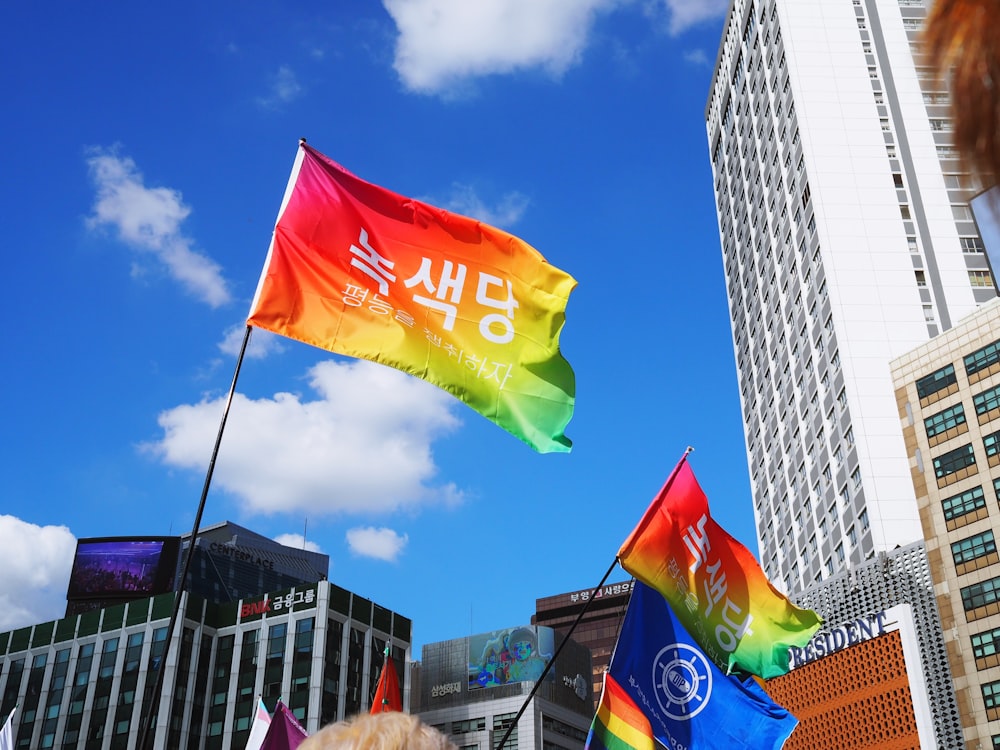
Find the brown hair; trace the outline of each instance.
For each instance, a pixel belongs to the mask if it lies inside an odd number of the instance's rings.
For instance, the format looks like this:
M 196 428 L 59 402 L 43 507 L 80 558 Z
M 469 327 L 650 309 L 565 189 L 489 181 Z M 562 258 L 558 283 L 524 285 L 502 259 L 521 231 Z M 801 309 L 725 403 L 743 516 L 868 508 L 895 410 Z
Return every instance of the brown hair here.
M 935 0 L 927 17 L 922 37 L 929 63 L 940 78 L 948 77 L 954 126 L 953 140 L 964 164 L 988 186 L 1000 177 L 1000 56 L 1000 2 L 996 0 Z

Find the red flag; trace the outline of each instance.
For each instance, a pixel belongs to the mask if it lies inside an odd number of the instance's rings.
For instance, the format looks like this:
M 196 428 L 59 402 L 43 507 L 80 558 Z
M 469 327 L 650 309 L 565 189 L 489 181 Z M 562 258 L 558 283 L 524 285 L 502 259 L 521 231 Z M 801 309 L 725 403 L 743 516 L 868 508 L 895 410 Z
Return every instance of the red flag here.
M 372 715 L 390 711 L 402 711 L 402 705 L 398 677 L 390 654 L 388 645 L 385 650 L 385 661 L 377 685 L 370 712 Z

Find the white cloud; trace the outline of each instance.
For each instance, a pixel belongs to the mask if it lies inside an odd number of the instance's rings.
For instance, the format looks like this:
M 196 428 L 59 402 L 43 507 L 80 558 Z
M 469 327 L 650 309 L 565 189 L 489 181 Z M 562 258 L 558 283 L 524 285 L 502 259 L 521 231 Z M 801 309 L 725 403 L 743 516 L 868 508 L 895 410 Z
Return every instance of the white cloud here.
M 379 528 L 371 527 L 360 527 L 349 530 L 346 535 L 349 546 L 352 552 L 357 555 L 383 560 L 394 563 L 408 542 L 408 535 L 404 534 L 401 536 L 391 529 L 383 527 Z
M 280 544 L 296 549 L 303 549 L 313 552 L 322 553 L 322 550 L 318 544 L 309 540 L 305 540 L 302 534 L 286 533 L 274 537 L 274 540 Z
M 670 14 L 669 30 L 671 34 L 677 35 L 704 22 L 725 16 L 729 5 L 729 0 L 663 0 Z
M 394 66 L 408 90 L 423 93 L 442 93 L 453 90 L 474 77 L 540 67 L 556 78 L 579 61 L 597 13 L 615 8 L 621 0 L 444 0 L 383 0 L 383 4 L 395 22 L 398 30 Z
M 274 109 L 291 102 L 298 98 L 303 91 L 303 87 L 299 83 L 293 70 L 287 66 L 281 66 L 274 74 L 269 77 L 268 84 L 269 89 L 267 95 L 258 98 L 258 104 L 262 107 L 268 109 Z
M 244 356 L 251 359 L 262 359 L 274 354 L 284 351 L 283 338 L 277 335 L 259 328 L 253 328 L 249 344 Z M 222 341 L 218 343 L 218 348 L 224 353 L 235 357 L 239 354 L 246 331 L 246 323 L 235 325 L 227 330 Z
M 94 149 L 87 162 L 97 193 L 92 215 L 86 220 L 90 229 L 109 225 L 116 230 L 119 239 L 133 250 L 150 255 L 162 264 L 170 275 L 191 293 L 215 308 L 229 301 L 230 295 L 219 264 L 192 249 L 192 241 L 181 233 L 180 225 L 191 212 L 178 191 L 163 187 L 151 188 L 145 186 L 144 179 L 131 158 L 120 156 L 116 150 Z
M 685 52 L 683 56 L 685 61 L 692 64 L 700 66 L 711 66 L 713 63 L 702 49 L 695 49 Z
M 472 186 L 455 183 L 452 187 L 451 195 L 442 200 L 432 199 L 425 202 L 441 206 L 453 212 L 474 218 L 490 225 L 502 228 L 509 228 L 518 222 L 523 215 L 529 202 L 527 197 L 517 191 L 506 194 L 495 206 L 488 206 L 478 195 Z
M 0 579 L 0 632 L 6 631 L 63 617 L 66 609 L 66 592 L 76 547 L 76 539 L 66 526 L 37 526 L 10 515 L 0 515 L 0 570 L 4 571 Z
M 461 501 L 462 493 L 453 485 L 431 486 L 437 470 L 431 449 L 434 440 L 456 428 L 458 421 L 451 411 L 456 401 L 442 390 L 391 368 L 359 360 L 342 363 L 331 360 L 319 363 L 309 371 L 309 383 L 320 397 L 309 402 L 292 393 L 279 393 L 270 399 L 251 400 L 239 394 L 234 397 L 212 482 L 236 496 L 247 513 L 306 512 L 312 515 L 347 513 L 381 513 L 435 503 Z M 163 438 L 144 447 L 169 466 L 202 472 L 210 456 L 225 399 L 218 398 L 173 408 L 159 415 Z

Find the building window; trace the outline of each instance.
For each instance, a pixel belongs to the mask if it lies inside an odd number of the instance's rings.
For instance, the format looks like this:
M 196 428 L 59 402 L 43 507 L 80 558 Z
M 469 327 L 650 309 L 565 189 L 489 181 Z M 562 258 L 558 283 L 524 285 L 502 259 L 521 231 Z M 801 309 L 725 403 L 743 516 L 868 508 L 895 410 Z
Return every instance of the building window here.
M 469 719 L 452 722 L 452 727 L 451 734 L 463 734 L 478 731 L 484 731 L 486 722 L 485 717 L 478 717 Z
M 975 511 L 986 506 L 984 491 L 980 485 L 972 489 L 942 500 L 942 506 L 945 520 L 949 521 Z
M 968 467 L 975 465 L 976 461 L 972 444 L 968 444 L 942 454 L 942 455 L 933 459 L 933 464 L 936 478 L 941 479 L 946 477 Z
M 983 633 L 976 634 L 971 636 L 974 658 L 978 659 L 983 658 L 997 654 L 1000 643 L 1000 627 Z
M 992 365 L 1000 361 L 1000 339 L 972 353 L 964 358 L 964 363 L 967 374 L 971 376 L 975 373 L 988 368 Z
M 991 457 L 1000 453 L 1000 430 L 984 437 L 983 442 L 987 457 Z
M 984 252 L 984 245 L 982 240 L 978 237 L 961 237 L 960 240 L 963 253 L 974 254 L 980 254 Z
M 982 692 L 985 706 L 988 710 L 1000 708 L 1000 681 L 995 681 L 981 685 Z
M 982 534 L 978 534 L 951 544 L 951 551 L 955 565 L 961 565 L 996 552 L 996 546 L 992 531 L 987 531 Z
M 986 581 L 968 586 L 961 589 L 961 595 L 965 611 L 970 611 L 991 604 L 996 603 L 1000 598 L 1000 578 L 993 578 Z
M 996 386 L 974 396 L 973 401 L 977 415 L 981 415 L 1000 407 L 1000 386 Z
M 497 750 L 501 741 L 509 728 L 513 726 L 508 741 L 502 746 L 507 750 L 517 750 L 518 730 L 517 725 L 513 722 L 517 712 L 507 713 L 493 716 L 493 730 L 491 746 L 492 750 Z
M 954 366 L 950 364 L 916 381 L 917 396 L 921 399 L 925 398 L 944 389 L 957 382 Z
M 992 288 L 994 285 L 990 272 L 987 270 L 980 269 L 978 270 L 969 270 L 968 273 L 969 279 L 971 286 L 976 287 Z
M 925 429 L 928 438 L 932 438 L 953 428 L 966 423 L 963 406 L 959 404 L 929 417 L 924 420 Z

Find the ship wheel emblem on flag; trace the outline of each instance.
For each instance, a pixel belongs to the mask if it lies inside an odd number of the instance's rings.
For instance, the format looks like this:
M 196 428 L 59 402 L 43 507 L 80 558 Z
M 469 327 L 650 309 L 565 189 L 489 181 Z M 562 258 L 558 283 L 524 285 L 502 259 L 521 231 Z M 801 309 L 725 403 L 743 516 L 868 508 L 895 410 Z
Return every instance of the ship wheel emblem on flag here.
M 662 712 L 672 719 L 680 721 L 689 720 L 698 714 L 708 705 L 712 690 L 712 675 L 710 665 L 706 657 L 699 651 L 685 643 L 674 643 L 660 650 L 653 662 L 653 684 L 656 688 L 656 697 Z

